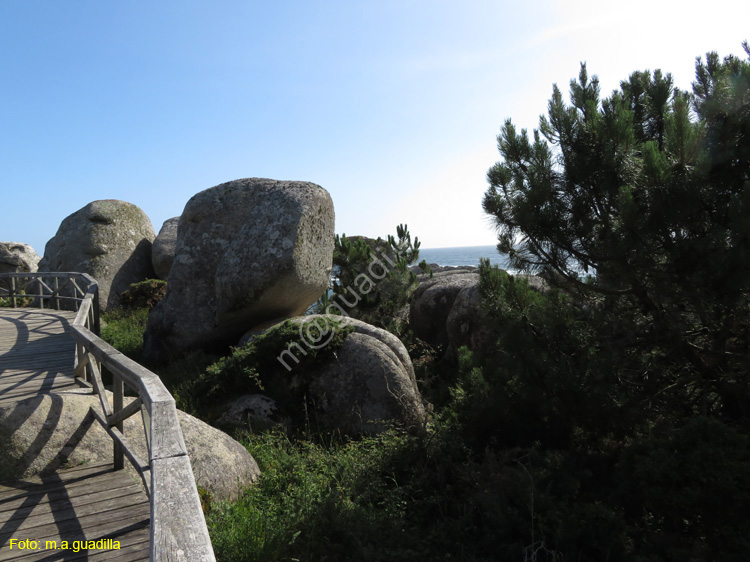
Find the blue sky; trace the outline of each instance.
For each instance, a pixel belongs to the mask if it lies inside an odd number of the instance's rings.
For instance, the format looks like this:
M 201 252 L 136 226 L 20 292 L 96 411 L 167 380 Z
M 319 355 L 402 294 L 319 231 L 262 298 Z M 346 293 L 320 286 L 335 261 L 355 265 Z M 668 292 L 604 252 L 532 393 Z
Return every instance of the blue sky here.
M 157 232 L 165 219 L 179 215 L 192 194 L 234 178 L 251 177 L 312 181 L 328 189 L 335 203 L 337 232 L 373 236 L 394 233 L 396 224 L 406 223 L 426 248 L 494 244 L 496 238 L 480 208 L 488 169 L 497 159 L 496 136 L 505 117 L 528 129 L 535 127 L 556 82 L 565 90 L 584 60 L 607 94 L 633 70 L 661 68 L 672 73 L 678 86 L 688 87 L 694 76 L 694 58 L 710 50 L 741 55 L 741 41 L 750 38 L 750 3 L 744 1 L 607 3 L 589 0 L 564 2 L 416 1 L 202 1 L 0 0 L 0 186 L 0 240 L 30 243 L 40 255 L 64 218 L 95 199 L 123 199 L 143 208 Z

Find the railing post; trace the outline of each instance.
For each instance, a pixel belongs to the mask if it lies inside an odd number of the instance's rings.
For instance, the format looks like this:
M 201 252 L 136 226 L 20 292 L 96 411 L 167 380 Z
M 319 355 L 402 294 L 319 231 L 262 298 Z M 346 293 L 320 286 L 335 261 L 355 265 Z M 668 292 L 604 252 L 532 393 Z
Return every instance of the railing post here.
M 39 277 L 39 282 L 37 283 L 39 299 L 38 297 L 39 305 L 39 309 L 44 309 L 44 301 L 43 297 L 44 295 L 43 288 L 44 284 L 43 281 L 43 277 Z
M 113 373 L 113 415 L 123 409 L 124 395 L 124 384 L 119 375 Z M 124 455 L 122 447 L 116 440 L 114 443 L 114 469 L 119 470 L 124 468 Z M 124 428 L 123 422 L 120 422 L 114 426 L 122 433 Z
M 92 310 L 93 308 L 93 316 L 94 320 L 93 325 L 91 329 L 93 333 L 95 333 L 98 337 L 100 334 L 100 327 L 99 298 L 99 294 L 98 289 L 94 296 Z
M 59 278 L 55 275 L 54 280 L 53 286 L 55 297 L 55 306 L 56 310 L 60 310 L 59 292 Z
M 15 277 L 11 277 L 11 295 L 12 307 L 15 308 L 17 307 L 16 296 L 15 297 L 16 283 L 16 279 Z

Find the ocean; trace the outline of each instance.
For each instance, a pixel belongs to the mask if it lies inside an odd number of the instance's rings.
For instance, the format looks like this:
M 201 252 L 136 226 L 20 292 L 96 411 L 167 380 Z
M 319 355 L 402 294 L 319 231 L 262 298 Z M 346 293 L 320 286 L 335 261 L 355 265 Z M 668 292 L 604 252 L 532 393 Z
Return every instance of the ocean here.
M 480 258 L 489 258 L 492 265 L 496 264 L 503 269 L 508 269 L 507 256 L 500 255 L 495 246 L 470 246 L 466 247 L 440 248 L 425 249 L 420 248 L 419 253 L 419 261 L 424 260 L 429 264 L 437 264 L 441 266 L 478 266 Z

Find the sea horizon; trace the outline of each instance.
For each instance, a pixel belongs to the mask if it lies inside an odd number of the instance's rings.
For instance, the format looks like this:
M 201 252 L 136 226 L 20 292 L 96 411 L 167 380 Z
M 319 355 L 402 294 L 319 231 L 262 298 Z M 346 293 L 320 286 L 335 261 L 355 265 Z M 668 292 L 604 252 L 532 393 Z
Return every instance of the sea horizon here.
M 480 258 L 488 258 L 491 264 L 496 265 L 503 269 L 507 269 L 508 265 L 507 256 L 499 253 L 495 245 L 484 245 L 482 246 L 469 246 L 442 248 L 420 248 L 419 253 L 419 261 L 425 260 L 429 264 L 436 264 L 442 266 L 478 266 Z

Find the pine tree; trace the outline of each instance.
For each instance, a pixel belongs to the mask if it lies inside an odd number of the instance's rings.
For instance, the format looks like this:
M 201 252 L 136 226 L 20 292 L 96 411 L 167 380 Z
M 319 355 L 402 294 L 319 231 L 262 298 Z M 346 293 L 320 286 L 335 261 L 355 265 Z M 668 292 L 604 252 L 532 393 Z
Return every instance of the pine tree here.
M 722 413 L 736 419 L 750 420 L 750 387 L 745 375 L 750 365 L 750 298 L 750 61 L 731 56 L 721 60 L 716 53 L 708 53 L 705 62 L 698 60 L 692 94 L 675 88 L 671 75 L 656 71 L 634 72 L 608 97 L 601 100 L 598 79 L 582 64 L 578 80 L 571 81 L 569 105 L 557 85 L 533 138 L 506 120 L 497 141 L 502 160 L 490 169 L 483 205 L 498 227 L 499 251 L 509 254 L 512 267 L 540 274 L 575 296 L 578 304 L 591 310 L 592 321 L 598 321 L 602 339 L 595 345 L 622 353 L 630 381 L 661 397 L 679 391 L 674 400 L 702 413 Z

